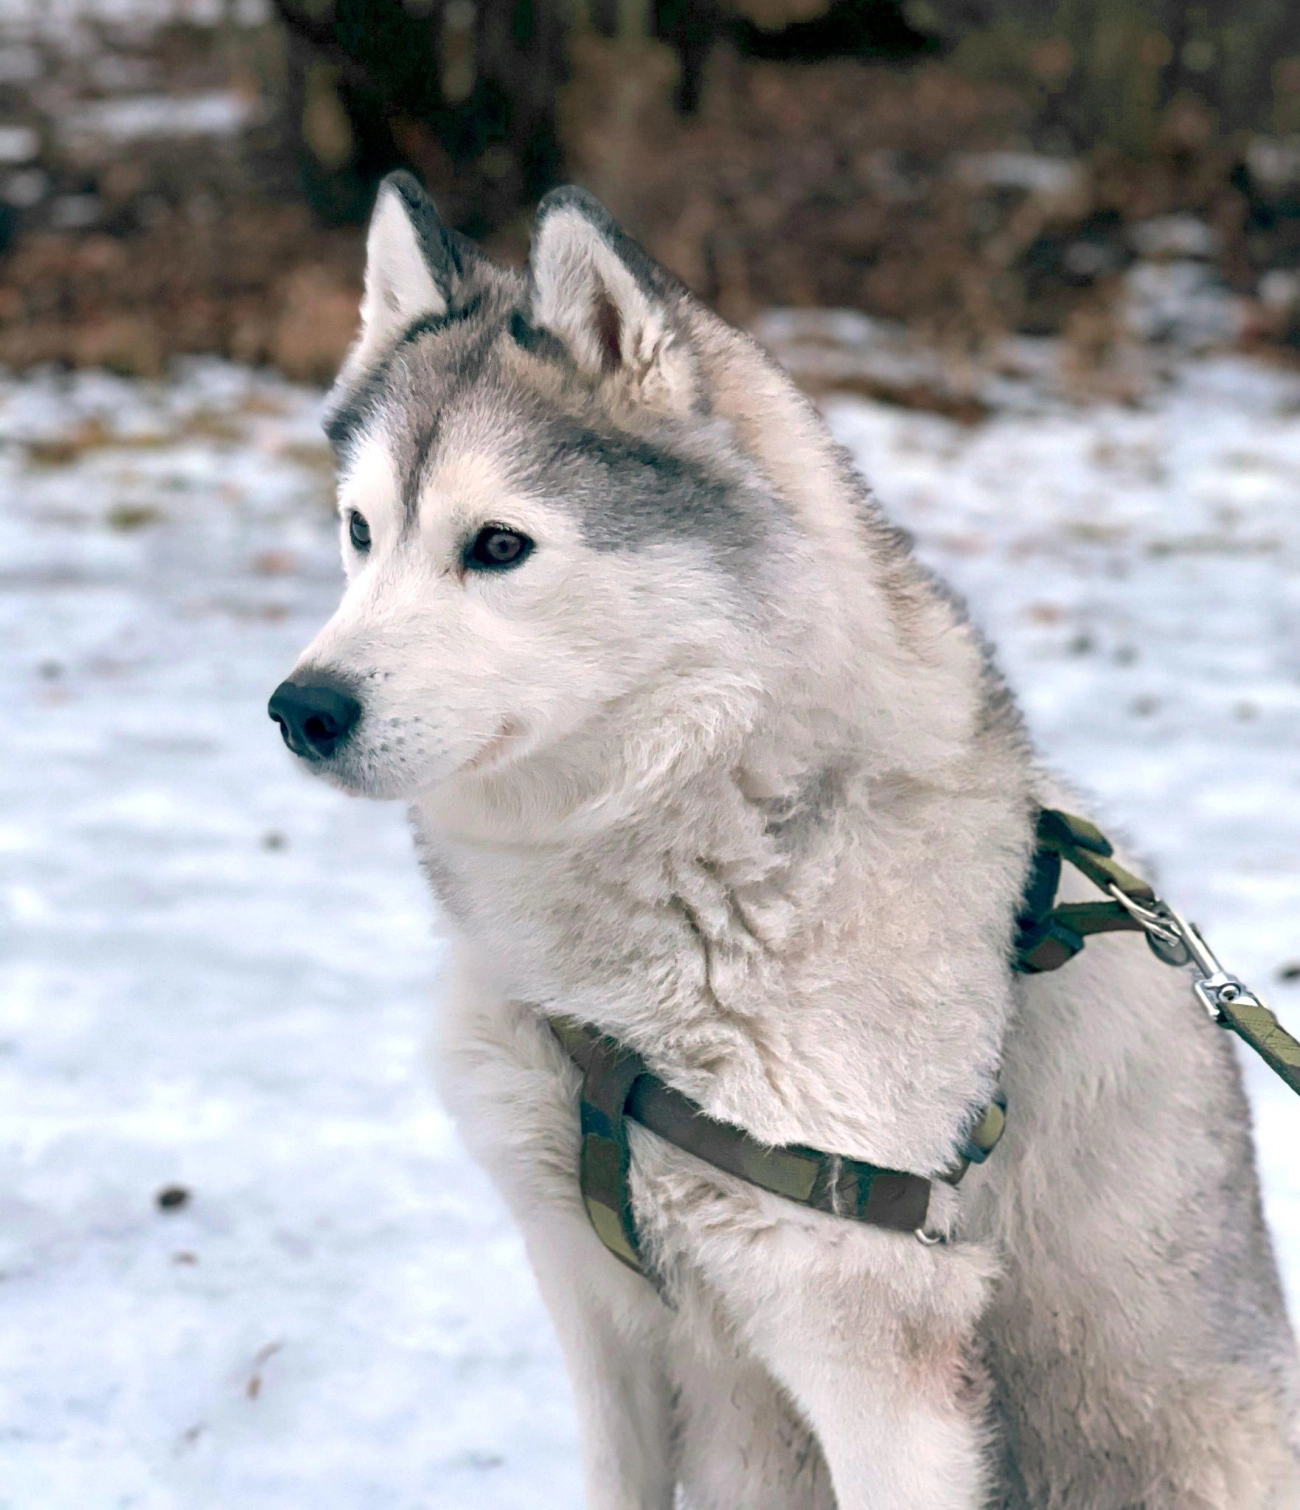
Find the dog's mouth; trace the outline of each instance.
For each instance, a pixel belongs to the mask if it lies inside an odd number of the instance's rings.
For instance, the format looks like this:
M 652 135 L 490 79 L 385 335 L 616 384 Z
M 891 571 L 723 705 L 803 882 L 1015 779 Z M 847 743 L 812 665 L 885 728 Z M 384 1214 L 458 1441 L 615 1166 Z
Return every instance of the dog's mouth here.
M 484 772 L 506 762 L 521 743 L 524 730 L 517 720 L 506 717 L 496 733 L 461 767 L 462 771 Z
M 425 766 L 418 756 L 413 760 L 383 748 L 377 751 L 364 743 L 341 750 L 335 759 L 311 762 L 312 771 L 348 795 L 391 800 L 414 800 L 458 777 L 488 775 L 509 764 L 525 743 L 523 726 L 513 719 L 504 719 L 495 733 L 480 745 L 468 758 L 448 769 L 450 762 L 435 762 L 431 768 Z
M 528 731 L 524 721 L 512 715 L 500 716 L 495 730 L 459 762 L 444 743 L 439 758 L 429 759 L 441 741 L 432 741 L 434 750 L 427 749 L 428 730 L 397 730 L 395 720 L 370 721 L 361 703 L 338 676 L 312 671 L 280 684 L 267 707 L 289 750 L 314 774 L 348 795 L 403 800 L 460 775 L 484 776 L 507 765 L 526 748 Z M 390 750 L 389 740 L 395 733 L 412 736 L 410 743 L 402 736 Z

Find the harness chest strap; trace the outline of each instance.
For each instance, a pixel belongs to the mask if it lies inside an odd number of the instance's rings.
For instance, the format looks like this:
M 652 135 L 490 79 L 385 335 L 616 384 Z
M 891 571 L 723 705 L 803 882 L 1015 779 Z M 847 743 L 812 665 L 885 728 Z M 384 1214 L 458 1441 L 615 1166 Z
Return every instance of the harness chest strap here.
M 728 1174 L 817 1211 L 902 1233 L 924 1230 L 932 1181 L 919 1175 L 884 1169 L 866 1162 L 797 1145 L 767 1146 L 740 1128 L 709 1117 L 698 1105 L 651 1073 L 637 1054 L 589 1026 L 566 1017 L 549 1018 L 551 1031 L 584 1075 L 580 1096 L 580 1184 L 585 1209 L 600 1240 L 624 1265 L 645 1272 L 629 1187 L 630 1157 L 627 1123 L 629 1117 L 668 1142 Z M 971 1163 L 983 1162 L 1000 1138 L 1005 1124 L 1005 1102 L 1000 1098 L 982 1111 L 952 1168 L 939 1177 L 949 1184 L 958 1183 Z

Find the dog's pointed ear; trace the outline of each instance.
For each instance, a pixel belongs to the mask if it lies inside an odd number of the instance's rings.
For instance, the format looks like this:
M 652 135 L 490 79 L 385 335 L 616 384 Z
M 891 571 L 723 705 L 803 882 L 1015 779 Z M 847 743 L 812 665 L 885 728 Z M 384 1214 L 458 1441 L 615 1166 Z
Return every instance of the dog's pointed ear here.
M 445 315 L 464 272 L 460 239 L 443 223 L 430 197 L 410 172 L 400 171 L 389 174 L 380 184 L 367 236 L 365 286 L 361 309 L 361 330 L 355 354 L 365 363 L 417 320 Z
M 683 294 L 641 248 L 625 234 L 605 208 L 588 192 L 572 186 L 551 191 L 538 207 L 530 259 L 533 323 L 555 335 L 589 375 L 621 381 L 647 403 L 683 412 L 695 402 L 696 366 L 677 313 Z

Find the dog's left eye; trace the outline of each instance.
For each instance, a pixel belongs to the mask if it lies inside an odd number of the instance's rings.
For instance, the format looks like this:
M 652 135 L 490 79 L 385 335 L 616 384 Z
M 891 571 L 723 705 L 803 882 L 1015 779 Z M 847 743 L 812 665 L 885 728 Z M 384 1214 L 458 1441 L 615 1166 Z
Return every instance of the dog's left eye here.
M 481 570 L 500 570 L 519 565 L 533 549 L 534 542 L 525 534 L 497 525 L 489 525 L 480 530 L 466 549 L 464 563 L 467 568 Z
M 356 511 L 352 511 L 349 516 L 348 526 L 350 542 L 355 550 L 363 555 L 369 551 L 371 543 L 370 528 L 365 518 Z

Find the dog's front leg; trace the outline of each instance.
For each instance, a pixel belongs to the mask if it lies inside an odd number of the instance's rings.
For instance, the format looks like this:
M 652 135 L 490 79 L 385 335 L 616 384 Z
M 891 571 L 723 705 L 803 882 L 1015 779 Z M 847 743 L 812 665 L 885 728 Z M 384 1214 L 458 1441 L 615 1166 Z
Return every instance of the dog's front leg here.
M 450 982 L 435 1063 L 443 1095 L 473 1153 L 500 1189 L 523 1235 L 537 1280 L 563 1349 L 572 1381 L 583 1443 L 588 1510 L 672 1510 L 674 1488 L 671 1401 L 662 1363 L 670 1315 L 650 1283 L 622 1267 L 600 1243 L 581 1205 L 578 1176 L 578 1119 L 573 1070 L 543 1022 L 523 1005 L 503 999 L 462 954 Z
M 676 1477 L 671 1399 L 663 1364 L 663 1339 L 667 1317 L 661 1301 L 645 1280 L 621 1268 L 595 1238 L 585 1217 L 556 1213 L 553 1220 L 538 1221 L 535 1215 L 525 1226 L 525 1238 L 532 1264 L 568 1364 L 582 1435 L 587 1510 L 672 1510 Z
M 909 1235 L 862 1230 L 829 1218 L 814 1225 L 777 1226 L 728 1256 L 724 1271 L 711 1274 L 749 1346 L 790 1396 L 821 1443 L 839 1510 L 977 1510 L 987 1502 L 986 1393 L 972 1344 L 976 1322 L 986 1302 L 990 1267 L 979 1251 L 923 1247 Z

